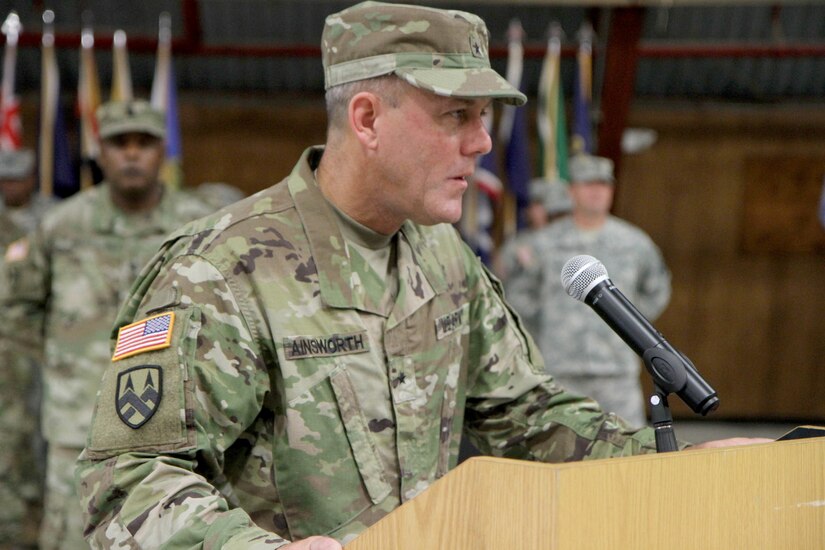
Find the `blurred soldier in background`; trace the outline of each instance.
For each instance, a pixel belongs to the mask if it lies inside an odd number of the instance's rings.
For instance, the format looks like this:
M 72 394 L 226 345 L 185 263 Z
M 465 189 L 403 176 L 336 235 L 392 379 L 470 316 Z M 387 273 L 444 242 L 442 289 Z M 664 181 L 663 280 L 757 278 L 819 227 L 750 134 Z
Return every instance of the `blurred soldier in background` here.
M 528 227 L 520 231 L 505 242 L 495 260 L 495 270 L 503 284 L 508 302 L 520 315 L 526 328 L 531 335 L 536 336 L 539 325 L 539 317 L 542 307 L 539 297 L 541 285 L 541 260 L 537 256 L 536 247 L 533 242 L 540 229 L 560 216 L 570 212 L 572 204 L 567 188 L 567 184 L 562 180 L 549 181 L 540 178 L 531 180 L 529 187 L 530 201 L 526 211 Z
M 36 192 L 35 153 L 27 148 L 14 151 L 0 151 L 0 194 L 2 201 L 0 208 L 0 217 L 5 218 L 17 228 L 17 232 L 13 234 L 0 233 L 0 246 L 4 247 L 14 240 L 34 230 L 37 224 L 47 209 L 54 204 L 53 199 L 45 197 Z
M 222 208 L 240 200 L 246 196 L 242 190 L 232 185 L 221 182 L 205 182 L 200 184 L 188 191 L 193 193 L 216 210 Z
M 537 337 L 547 371 L 561 384 L 572 391 L 595 398 L 604 410 L 614 412 L 639 427 L 646 423 L 645 403 L 639 378 L 640 361 L 632 350 L 590 308 L 568 296 L 561 284 L 560 273 L 567 260 L 576 255 L 585 254 L 594 256 L 604 264 L 612 280 L 634 305 L 650 320 L 656 319 L 668 304 L 671 292 L 670 275 L 660 251 L 647 234 L 637 227 L 610 214 L 614 192 L 613 164 L 609 159 L 583 154 L 572 157 L 569 164 L 571 183 L 569 190 L 573 205 L 572 213 L 549 224 L 539 232 L 534 242 L 541 262 L 542 278 L 541 293 L 537 301 L 541 303 L 540 328 Z
M 109 335 L 118 310 L 143 265 L 151 258 L 166 235 L 182 224 L 214 210 L 191 194 L 169 190 L 157 177 L 164 158 L 164 116 L 143 100 L 107 103 L 99 108 L 97 114 L 101 144 L 99 160 L 105 179 L 101 184 L 71 197 L 49 211 L 32 237 L 17 242 L 18 253 L 8 255 L 4 275 L 8 283 L 0 298 L 0 334 L 7 341 L 40 349 L 44 355 L 42 421 L 48 449 L 45 509 L 40 534 L 40 549 L 68 549 L 89 548 L 82 535 L 81 512 L 73 481 L 75 461 L 85 443 L 100 376 L 110 361 Z
M 0 357 L 8 360 L 0 364 L 0 503 L 0 546 L 13 545 L 23 548 L 36 546 L 36 528 L 42 507 L 42 496 L 45 459 L 45 450 L 38 426 L 40 394 L 39 350 L 30 350 L 24 355 L 13 355 L 6 337 L 0 340 Z M 30 149 L 0 152 L 0 194 L 2 201 L 0 208 L 0 266 L 7 255 L 12 259 L 24 252 L 22 243 L 11 245 L 32 231 L 53 201 L 36 193 L 35 155 Z M 5 285 L 0 271 L 0 290 Z

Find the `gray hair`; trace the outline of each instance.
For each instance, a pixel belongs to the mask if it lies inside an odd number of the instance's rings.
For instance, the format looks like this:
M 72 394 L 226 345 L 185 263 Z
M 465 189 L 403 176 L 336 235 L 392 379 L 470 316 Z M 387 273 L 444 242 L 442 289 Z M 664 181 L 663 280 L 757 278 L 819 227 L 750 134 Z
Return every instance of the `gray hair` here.
M 349 104 L 352 98 L 359 93 L 364 92 L 374 93 L 386 101 L 391 107 L 398 107 L 405 83 L 393 74 L 351 82 L 331 87 L 326 91 L 325 98 L 328 121 L 328 129 L 335 128 L 343 128 L 346 120 L 346 116 Z

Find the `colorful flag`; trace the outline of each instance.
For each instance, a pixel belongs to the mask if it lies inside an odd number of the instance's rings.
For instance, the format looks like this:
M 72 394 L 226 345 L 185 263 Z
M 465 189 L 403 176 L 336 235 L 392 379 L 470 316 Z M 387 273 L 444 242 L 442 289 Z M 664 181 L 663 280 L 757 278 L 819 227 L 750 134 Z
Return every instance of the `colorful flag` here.
M 154 107 L 165 113 L 166 131 L 166 156 L 164 164 L 161 170 L 161 177 L 166 184 L 174 188 L 179 188 L 183 185 L 182 160 L 182 149 L 180 123 L 178 117 L 176 87 L 174 68 L 171 52 L 171 18 L 169 14 L 164 12 L 160 17 L 158 46 L 155 70 L 151 96 L 151 102 Z
M 54 45 L 54 11 L 44 10 L 43 17 L 41 84 L 40 113 L 38 147 L 40 194 L 48 197 L 54 195 L 65 197 L 76 191 L 77 183 L 60 104 L 60 87 L 58 67 Z
M 538 148 L 539 155 L 537 174 L 547 181 L 569 180 L 567 134 L 564 98 L 560 75 L 561 44 L 562 30 L 558 22 L 553 22 L 550 27 L 546 54 L 543 64 L 539 83 L 537 112 Z
M 504 237 L 506 238 L 525 225 L 520 212 L 529 204 L 529 182 L 531 178 L 531 165 L 529 155 L 529 144 L 525 110 L 511 105 L 504 105 L 500 123 L 499 138 L 504 144 L 504 160 L 507 185 L 510 196 L 505 204 L 504 215 Z M 508 48 L 507 79 L 511 85 L 523 91 L 523 40 L 524 32 L 519 20 L 513 19 L 508 30 Z
M 82 28 L 79 67 L 78 89 L 79 137 L 81 157 L 81 188 L 85 189 L 95 185 L 95 163 L 99 153 L 98 131 L 95 113 L 101 101 L 101 93 L 97 69 L 94 54 L 94 35 L 90 25 L 86 25 Z
M 0 150 L 15 150 L 20 148 L 22 144 L 22 125 L 20 117 L 20 109 L 19 100 L 15 94 L 15 78 L 17 54 L 17 46 L 19 35 L 22 30 L 22 26 L 16 12 L 11 11 L 0 29 L 7 39 L 4 50 L 4 56 L 2 82 L 0 94 L 0 139 Z
M 126 43 L 127 39 L 126 33 L 122 30 L 118 30 L 114 33 L 113 40 L 113 70 L 110 100 L 115 101 L 129 101 L 133 99 L 133 92 L 130 68 Z
M 116 361 L 142 352 L 169 347 L 174 324 L 174 311 L 156 315 L 122 327 L 119 330 L 112 361 Z
M 463 212 L 460 228 L 463 238 L 485 264 L 490 265 L 495 244 L 493 234 L 496 206 L 503 193 L 503 185 L 498 175 L 495 141 L 490 152 L 478 158 L 476 168 L 464 197 Z M 493 112 L 491 106 L 484 118 L 485 126 L 492 137 Z
M 572 153 L 593 153 L 593 143 L 590 113 L 592 101 L 592 53 L 593 31 L 589 23 L 585 22 L 578 32 L 579 44 L 577 55 L 577 66 L 574 90 L 574 124 L 571 143 Z

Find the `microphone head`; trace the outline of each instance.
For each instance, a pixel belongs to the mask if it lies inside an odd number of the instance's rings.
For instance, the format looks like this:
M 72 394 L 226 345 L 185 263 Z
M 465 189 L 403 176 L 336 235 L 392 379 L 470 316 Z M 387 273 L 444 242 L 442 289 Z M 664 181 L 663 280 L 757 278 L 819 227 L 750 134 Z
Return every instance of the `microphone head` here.
M 580 301 L 584 301 L 592 288 L 601 282 L 608 279 L 607 270 L 601 262 L 592 256 L 586 255 L 578 255 L 568 260 L 563 267 L 561 273 L 561 282 L 566 292 L 572 297 Z

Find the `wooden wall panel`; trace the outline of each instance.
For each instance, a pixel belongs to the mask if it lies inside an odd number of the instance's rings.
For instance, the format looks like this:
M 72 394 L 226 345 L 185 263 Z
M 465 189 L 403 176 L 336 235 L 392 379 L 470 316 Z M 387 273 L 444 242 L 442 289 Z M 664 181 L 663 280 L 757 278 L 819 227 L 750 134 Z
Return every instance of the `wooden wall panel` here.
M 818 210 L 825 174 L 825 152 L 817 156 L 802 156 L 792 153 L 745 157 L 745 188 L 742 230 L 742 245 L 744 252 L 761 253 L 825 252 L 825 229 L 818 218 Z
M 256 95 L 221 98 L 200 94 L 187 94 L 180 107 L 184 155 L 184 167 L 187 185 L 194 186 L 200 183 L 220 181 L 236 185 L 249 194 L 276 183 L 288 175 L 304 149 L 311 145 L 323 143 L 325 138 L 326 118 L 322 96 L 317 94 L 308 97 L 293 95 L 281 95 L 270 97 Z
M 825 108 L 809 106 L 790 111 L 787 107 L 645 108 L 637 107 L 631 116 L 631 125 L 657 129 L 659 141 L 647 152 L 625 157 L 617 197 L 616 213 L 645 228 L 662 248 L 673 274 L 673 301 L 656 325 L 671 342 L 687 354 L 720 394 L 721 407 L 713 416 L 734 419 L 823 420 L 825 409 L 825 330 L 820 319 L 825 308 L 825 254 L 813 248 L 801 249 L 796 244 L 811 227 L 784 223 L 802 207 L 797 200 L 778 228 L 775 215 L 744 210 L 749 201 L 770 202 L 771 192 L 754 197 L 757 189 L 773 190 L 776 203 L 777 178 L 799 179 L 798 173 L 813 174 L 812 159 L 821 159 L 825 150 Z M 745 223 L 757 224 L 762 232 L 783 234 L 788 240 L 786 250 L 744 247 Z M 694 415 L 675 398 L 671 403 L 675 417 Z M 817 205 L 810 195 L 805 195 L 813 216 Z M 650 387 L 645 374 L 642 381 Z

